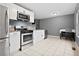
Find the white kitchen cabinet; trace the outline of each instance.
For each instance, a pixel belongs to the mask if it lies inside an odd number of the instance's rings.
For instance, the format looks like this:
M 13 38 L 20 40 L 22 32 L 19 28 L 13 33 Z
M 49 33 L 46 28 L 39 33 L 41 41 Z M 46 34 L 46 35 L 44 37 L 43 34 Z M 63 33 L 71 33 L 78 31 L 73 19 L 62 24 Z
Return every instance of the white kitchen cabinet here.
M 12 4 L 5 3 L 7 4 L 4 3 L 2 4 L 0 4 L 1 5 L 5 6 L 9 8 L 9 19 L 17 20 L 17 11 L 18 11 L 25 14 L 30 16 L 30 21 L 28 22 L 33 23 L 34 23 L 34 15 L 33 11 L 28 10 L 21 7 L 15 4 L 10 3 Z
M 26 15 L 29 15 L 30 17 L 29 23 L 30 21 L 30 23 L 34 23 L 34 13 L 32 11 L 28 11 L 27 9 L 22 8 L 18 8 L 18 12 L 22 13 Z
M 18 7 L 18 12 L 23 13 L 25 12 L 23 12 L 24 10 L 24 9 L 20 7 Z
M 44 40 L 45 34 L 45 30 L 34 30 L 33 33 L 33 43 L 35 44 L 42 40 Z
M 32 12 L 30 12 L 30 22 L 33 23 L 34 23 L 34 13 Z
M 17 9 L 11 8 L 8 9 L 9 15 L 9 19 L 17 20 Z
M 10 35 L 10 55 L 19 50 L 20 46 L 20 32 L 18 31 L 14 32 L 11 32 Z
M 18 6 L 18 12 L 25 14 L 29 14 L 25 12 L 28 11 L 28 10 Z
M 29 21 L 30 23 L 34 23 L 34 13 L 31 11 L 25 10 L 25 14 L 30 16 L 30 20 Z

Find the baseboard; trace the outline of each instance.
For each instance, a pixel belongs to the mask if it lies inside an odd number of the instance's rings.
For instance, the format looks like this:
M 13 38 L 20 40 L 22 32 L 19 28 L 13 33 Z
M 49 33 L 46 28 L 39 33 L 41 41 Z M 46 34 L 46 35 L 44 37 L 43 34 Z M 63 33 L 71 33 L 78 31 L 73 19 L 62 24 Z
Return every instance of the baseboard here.
M 61 36 L 58 36 L 48 35 L 48 37 L 54 37 L 59 38 Z

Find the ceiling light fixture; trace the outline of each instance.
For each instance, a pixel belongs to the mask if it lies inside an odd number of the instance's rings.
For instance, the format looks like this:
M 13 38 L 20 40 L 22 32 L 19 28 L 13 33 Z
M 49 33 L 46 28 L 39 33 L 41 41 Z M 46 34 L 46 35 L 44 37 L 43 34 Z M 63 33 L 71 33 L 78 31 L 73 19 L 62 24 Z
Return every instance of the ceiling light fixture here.
M 52 17 L 53 16 L 57 15 L 57 12 L 51 12 Z
M 53 12 L 53 15 L 57 15 L 57 13 L 55 12 Z

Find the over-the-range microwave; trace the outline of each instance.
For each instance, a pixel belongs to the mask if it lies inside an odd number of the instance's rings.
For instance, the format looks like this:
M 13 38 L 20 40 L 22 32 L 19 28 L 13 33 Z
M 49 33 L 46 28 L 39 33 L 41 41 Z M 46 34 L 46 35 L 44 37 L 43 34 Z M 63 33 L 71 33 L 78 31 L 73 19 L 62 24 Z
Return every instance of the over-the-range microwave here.
M 30 21 L 30 15 L 25 14 L 20 12 L 17 12 L 17 19 L 23 21 L 28 21 L 26 22 Z

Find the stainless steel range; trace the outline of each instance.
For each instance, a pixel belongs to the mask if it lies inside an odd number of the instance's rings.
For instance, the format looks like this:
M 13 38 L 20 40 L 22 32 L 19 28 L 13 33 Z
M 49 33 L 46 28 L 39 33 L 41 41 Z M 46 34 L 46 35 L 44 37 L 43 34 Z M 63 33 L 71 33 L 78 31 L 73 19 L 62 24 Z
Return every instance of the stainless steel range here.
M 27 30 L 27 28 L 26 28 L 20 27 L 22 28 L 16 28 L 16 30 L 20 30 L 21 34 L 20 35 L 20 50 L 22 50 L 22 47 L 28 44 L 33 43 L 33 36 L 32 38 L 33 34 L 33 30 Z
M 28 30 L 24 29 L 22 30 L 21 31 L 21 35 L 20 46 L 20 50 L 22 50 L 22 47 L 28 44 L 33 43 L 33 37 L 32 39 L 33 33 L 33 31 L 32 30 Z
M 21 33 L 21 45 L 25 45 L 33 41 L 32 39 L 34 38 L 32 38 L 33 32 L 34 31 L 28 30 L 22 30 Z

